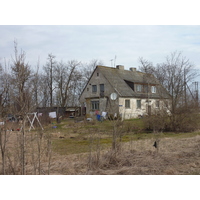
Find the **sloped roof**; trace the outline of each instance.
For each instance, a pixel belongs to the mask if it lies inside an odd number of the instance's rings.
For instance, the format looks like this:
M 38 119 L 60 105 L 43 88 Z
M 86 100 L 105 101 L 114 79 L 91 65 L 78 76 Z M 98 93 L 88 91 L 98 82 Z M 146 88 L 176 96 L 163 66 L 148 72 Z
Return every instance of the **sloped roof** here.
M 135 97 L 146 98 L 147 94 L 148 93 L 139 93 L 132 90 L 124 80 L 129 81 L 134 83 L 143 84 L 156 85 L 158 90 L 160 86 L 165 95 L 161 97 L 168 98 L 169 98 L 169 96 L 164 88 L 161 86 L 160 85 L 158 81 L 153 75 L 136 71 L 126 70 L 102 66 L 97 66 L 99 70 L 109 82 L 113 87 L 118 94 L 119 96 L 126 97 Z M 149 98 L 160 98 L 160 94 L 156 93 L 149 93 Z

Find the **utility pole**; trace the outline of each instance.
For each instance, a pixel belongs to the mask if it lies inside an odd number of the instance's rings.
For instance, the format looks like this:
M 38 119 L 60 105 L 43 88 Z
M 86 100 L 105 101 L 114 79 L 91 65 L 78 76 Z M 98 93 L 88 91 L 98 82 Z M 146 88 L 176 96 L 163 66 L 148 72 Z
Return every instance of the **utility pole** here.
M 194 82 L 195 86 L 195 98 L 196 104 L 198 107 L 198 82 Z
M 184 93 L 185 105 L 187 108 L 187 95 L 186 92 L 187 94 L 186 89 L 187 85 L 186 82 L 186 77 L 185 68 L 184 70 Z

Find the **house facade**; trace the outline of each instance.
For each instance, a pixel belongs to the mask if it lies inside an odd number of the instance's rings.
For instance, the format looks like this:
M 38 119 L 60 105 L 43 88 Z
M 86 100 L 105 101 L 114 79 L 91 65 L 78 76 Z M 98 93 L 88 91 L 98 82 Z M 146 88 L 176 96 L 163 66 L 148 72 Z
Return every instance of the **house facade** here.
M 79 99 L 82 106 L 82 110 L 86 110 L 87 117 L 91 117 L 98 113 L 101 114 L 106 112 L 108 115 L 119 116 L 123 119 L 137 118 L 146 115 L 150 115 L 162 109 L 166 109 L 169 105 L 169 100 L 170 96 L 153 75 L 140 72 L 135 69 L 137 68 L 130 68 L 130 70 L 125 70 L 123 65 L 118 65 L 114 68 L 103 66 L 97 66 L 91 76 Z

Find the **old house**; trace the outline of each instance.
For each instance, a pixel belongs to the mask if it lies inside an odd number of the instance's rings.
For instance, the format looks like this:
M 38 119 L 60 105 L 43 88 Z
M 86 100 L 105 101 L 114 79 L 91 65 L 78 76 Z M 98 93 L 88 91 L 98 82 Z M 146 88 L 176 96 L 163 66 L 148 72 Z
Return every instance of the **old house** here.
M 116 68 L 107 67 L 103 66 L 96 66 L 94 71 L 90 78 L 79 99 L 82 106 L 82 110 L 86 110 L 86 116 L 91 117 L 98 113 L 107 113 L 108 115 L 119 116 L 124 119 L 135 118 L 140 117 L 146 115 L 150 115 L 162 109 L 167 109 L 169 102 L 169 95 L 164 88 L 160 85 L 158 81 L 153 75 L 140 72 L 135 69 L 137 68 L 130 68 L 130 70 L 125 70 L 123 65 L 117 65 Z

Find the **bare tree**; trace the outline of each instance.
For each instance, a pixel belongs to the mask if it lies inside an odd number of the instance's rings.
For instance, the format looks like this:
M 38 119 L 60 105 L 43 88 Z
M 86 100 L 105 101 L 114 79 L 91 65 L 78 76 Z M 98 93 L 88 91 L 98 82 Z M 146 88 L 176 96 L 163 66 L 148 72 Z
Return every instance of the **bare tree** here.
M 4 130 L 0 128 L 0 148 L 1 152 L 2 164 L 2 174 L 4 175 L 6 174 L 5 170 L 6 172 L 6 154 L 7 148 L 8 136 L 8 132 L 5 128 Z
M 39 66 L 39 58 L 38 60 L 36 70 L 33 75 L 32 79 L 33 89 L 33 93 L 34 103 L 36 107 L 38 107 L 40 102 L 39 96 L 40 88 L 40 81 Z
M 32 73 L 29 64 L 25 62 L 26 56 L 25 52 L 21 50 L 21 51 L 20 55 L 18 52 L 17 43 L 18 42 L 14 41 L 14 51 L 15 55 L 13 59 L 12 57 L 13 63 L 11 67 L 12 73 L 12 85 L 13 89 L 12 98 L 15 99 L 14 104 L 15 104 L 15 108 L 14 113 L 21 116 L 22 121 L 21 128 L 21 133 L 19 143 L 20 141 L 20 154 L 21 170 L 22 168 L 21 173 L 24 174 L 26 173 L 25 166 L 26 168 L 26 160 L 25 156 L 26 152 L 26 143 L 25 126 L 27 115 L 30 111 L 32 106 L 32 99 L 31 92 L 32 94 L 31 88 L 31 84 L 29 81 L 31 78 Z
M 30 105 L 28 95 L 29 90 L 25 90 L 28 89 L 29 89 L 28 84 L 28 82 L 31 76 L 31 71 L 30 66 L 29 64 L 25 62 L 26 55 L 24 51 L 21 51 L 20 55 L 19 53 L 18 55 L 17 43 L 18 42 L 14 41 L 14 49 L 15 57 L 11 59 L 13 59 L 13 65 L 11 66 L 12 74 L 12 81 L 13 89 L 15 93 L 13 97 L 15 100 L 16 108 L 16 112 L 21 115 L 21 114 L 25 114 L 29 108 L 28 109 L 28 105 Z
M 57 98 L 59 101 L 60 106 L 63 107 L 67 106 L 70 95 L 73 95 L 69 93 L 72 89 L 74 85 L 75 75 L 76 69 L 80 64 L 81 63 L 75 60 L 72 60 L 65 64 L 62 62 L 59 63 L 56 68 L 55 73 L 57 89 L 58 93 L 58 97 Z M 76 79 L 77 81 L 77 78 Z
M 45 76 L 47 75 L 41 74 L 40 73 L 39 80 L 39 85 L 40 89 L 39 87 L 40 97 L 40 105 L 44 107 L 50 106 L 49 105 L 49 101 L 50 97 L 49 97 L 48 82 L 48 77 Z
M 92 73 L 98 64 L 99 65 L 103 65 L 103 61 L 96 59 L 91 60 L 89 63 L 87 63 L 83 64 L 83 68 L 81 74 L 82 72 L 83 78 L 83 87 L 86 85 L 90 77 L 91 77 Z
M 185 125 L 183 124 L 187 123 L 180 120 L 185 120 L 188 113 L 192 113 L 196 112 L 199 108 L 192 109 L 193 104 L 188 97 L 191 93 L 188 86 L 198 75 L 194 70 L 194 66 L 187 58 L 183 56 L 181 52 L 174 51 L 170 55 L 166 57 L 166 62 L 160 63 L 155 66 L 153 66 L 151 62 L 147 61 L 142 58 L 140 60 L 141 65 L 140 70 L 144 72 L 153 74 L 159 81 L 169 93 L 171 98 L 170 101 L 171 102 L 169 107 L 171 115 L 170 119 L 171 123 L 171 130 L 181 130 L 180 126 Z
M 48 54 L 48 56 L 47 60 L 48 60 L 46 64 L 43 68 L 45 72 L 47 78 L 47 82 L 49 91 L 50 101 L 50 107 L 54 106 L 53 105 L 53 92 L 55 88 L 54 85 L 54 79 L 53 77 L 54 71 L 56 64 L 55 56 L 52 54 Z
M 8 65 L 6 61 L 5 60 L 4 66 L 5 64 L 4 69 L 0 63 L 0 112 L 1 110 L 0 114 L 2 118 L 3 117 L 7 115 L 9 111 L 10 105 L 10 83 L 11 77 L 9 73 L 8 72 Z

